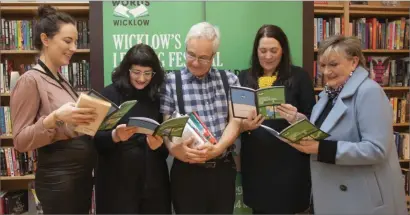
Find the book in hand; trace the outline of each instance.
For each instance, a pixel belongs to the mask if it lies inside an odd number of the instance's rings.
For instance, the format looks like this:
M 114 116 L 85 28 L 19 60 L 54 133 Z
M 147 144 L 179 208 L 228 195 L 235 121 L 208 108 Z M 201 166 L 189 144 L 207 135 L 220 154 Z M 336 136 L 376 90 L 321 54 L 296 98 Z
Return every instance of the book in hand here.
M 83 108 L 88 108 L 90 107 L 95 109 L 97 116 L 94 122 L 93 122 L 88 125 L 80 125 L 76 126 L 74 130 L 78 132 L 86 134 L 92 136 L 99 130 L 112 129 L 125 114 L 135 105 L 137 101 L 135 100 L 125 102 L 119 107 L 114 103 L 104 97 L 92 89 L 88 94 L 82 93 L 77 100 L 76 107 Z
M 116 126 L 119 121 L 137 102 L 137 100 L 131 100 L 123 102 L 120 106 L 118 106 L 113 102 L 108 99 L 94 90 L 90 90 L 88 94 L 90 96 L 94 98 L 105 100 L 111 104 L 110 108 L 106 116 L 100 126 L 98 130 L 107 130 L 112 129 Z
M 264 125 L 260 126 L 265 129 L 272 134 L 278 138 L 286 142 L 296 143 L 302 139 L 306 137 L 310 137 L 315 140 L 322 140 L 330 136 L 330 135 L 318 128 L 307 119 L 303 119 L 296 122 L 279 132 L 271 128 Z
M 212 144 L 216 144 L 217 142 L 217 140 L 205 124 L 201 119 L 197 112 L 192 112 L 188 114 L 189 117 L 188 124 L 193 130 L 193 131 L 197 133 L 202 140 L 204 142 L 208 142 Z
M 128 121 L 127 126 L 130 127 L 134 126 L 138 128 L 138 129 L 136 133 L 151 135 L 167 136 L 174 137 L 172 136 L 181 137 L 184 129 L 186 125 L 189 118 L 188 116 L 179 116 L 181 117 L 171 118 L 169 119 L 160 124 L 156 121 L 152 119 L 144 117 L 130 117 Z
M 186 115 L 190 118 L 189 119 L 184 129 L 181 137 L 173 137 L 171 141 L 175 144 L 179 144 L 186 140 L 190 138 L 193 138 L 193 143 L 189 146 L 191 147 L 195 147 L 199 146 L 208 142 L 212 144 L 216 144 L 217 140 L 200 118 L 198 114 L 195 112 L 193 112 Z M 181 116 L 178 112 L 174 112 L 172 116 L 173 117 L 177 117 Z
M 275 106 L 285 103 L 285 90 L 284 86 L 274 86 L 255 90 L 251 88 L 236 86 L 231 86 L 230 90 L 230 94 L 233 111 L 233 116 L 236 118 L 247 118 L 251 111 L 256 111 L 257 115 L 261 114 L 266 120 L 271 119 L 278 119 L 282 118 L 279 113 L 275 110 Z

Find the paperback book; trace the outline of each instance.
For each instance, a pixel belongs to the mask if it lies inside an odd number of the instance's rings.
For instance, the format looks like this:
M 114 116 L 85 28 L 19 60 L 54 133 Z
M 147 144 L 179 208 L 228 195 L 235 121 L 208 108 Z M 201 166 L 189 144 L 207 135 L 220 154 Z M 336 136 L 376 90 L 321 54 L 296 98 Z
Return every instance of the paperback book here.
M 162 123 L 158 123 L 158 122 L 152 119 L 144 117 L 130 117 L 128 121 L 127 126 L 132 127 L 134 126 L 138 128 L 137 133 L 152 135 L 167 136 L 174 137 L 172 136 L 181 137 L 184 129 L 186 125 L 189 118 L 188 116 L 179 116 L 181 117 L 171 118 L 167 120 Z
M 322 140 L 330 136 L 329 134 L 323 131 L 319 128 L 318 128 L 307 119 L 303 119 L 296 122 L 279 132 L 267 126 L 263 125 L 260 126 L 265 129 L 272 134 L 278 138 L 286 142 L 289 142 L 296 143 L 302 139 L 306 137 L 310 137 L 315 140 Z
M 284 86 L 274 86 L 266 88 L 262 88 L 257 90 L 251 88 L 236 86 L 231 86 L 230 91 L 231 100 L 233 109 L 233 116 L 237 118 L 247 118 L 247 117 L 251 111 L 256 111 L 257 115 L 261 114 L 265 119 L 278 119 L 282 118 L 276 110 L 275 106 L 285 103 L 285 90 Z
M 88 125 L 82 125 L 76 126 L 75 131 L 86 134 L 92 136 L 99 130 L 105 130 L 114 128 L 118 122 L 137 102 L 136 100 L 127 101 L 122 104 L 118 106 L 114 103 L 92 89 L 88 94 L 82 93 L 77 101 L 76 106 L 82 108 L 87 107 L 91 107 L 95 108 L 97 115 L 96 120 Z
M 187 124 L 184 129 L 181 137 L 174 137 L 172 138 L 172 142 L 176 144 L 180 143 L 185 140 L 192 137 L 194 141 L 190 147 L 197 147 L 208 142 L 208 143 L 215 144 L 217 143 L 217 139 L 215 137 L 202 120 L 197 112 L 193 112 L 185 115 L 189 117 Z M 171 117 L 176 117 L 181 116 L 179 113 L 175 112 L 174 113 Z

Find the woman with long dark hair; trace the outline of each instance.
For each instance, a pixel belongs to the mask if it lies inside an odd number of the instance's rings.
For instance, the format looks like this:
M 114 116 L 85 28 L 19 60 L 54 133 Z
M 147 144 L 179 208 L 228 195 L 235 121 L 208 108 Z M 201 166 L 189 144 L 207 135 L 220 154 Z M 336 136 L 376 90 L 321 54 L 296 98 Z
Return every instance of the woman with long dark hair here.
M 302 212 L 308 209 L 311 194 L 310 183 L 309 156 L 296 150 L 267 132 L 264 128 L 246 129 L 252 127 L 245 124 L 249 121 L 243 120 L 243 127 L 246 131 L 241 134 L 241 168 L 244 196 L 244 203 L 253 209 L 253 213 L 260 214 L 274 214 L 278 213 L 285 214 L 292 214 Z M 315 101 L 313 86 L 311 80 L 308 75 L 303 69 L 292 64 L 288 39 L 280 27 L 273 25 L 263 25 L 256 34 L 252 50 L 251 67 L 247 70 L 241 72 L 239 78 L 241 85 L 255 89 L 273 86 L 285 86 L 286 103 L 277 108 L 277 111 L 283 119 L 264 120 L 263 124 L 279 131 L 305 116 L 309 116 Z M 289 114 L 296 107 L 296 114 Z M 255 114 L 251 118 L 261 118 Z
M 100 214 L 119 213 L 146 214 L 150 213 L 163 214 L 171 213 L 171 204 L 169 188 L 169 179 L 166 161 L 168 154 L 166 147 L 162 143 L 162 137 L 142 134 L 136 134 L 136 128 L 126 126 L 129 117 L 146 117 L 161 122 L 162 117 L 159 111 L 159 90 L 164 80 L 164 73 L 157 55 L 150 46 L 143 44 L 138 44 L 129 49 L 121 62 L 112 75 L 112 84 L 104 88 L 101 94 L 118 105 L 129 100 L 138 100 L 136 104 L 119 122 L 115 129 L 97 132 L 95 139 L 95 144 L 99 153 L 99 157 L 96 175 L 96 212 Z

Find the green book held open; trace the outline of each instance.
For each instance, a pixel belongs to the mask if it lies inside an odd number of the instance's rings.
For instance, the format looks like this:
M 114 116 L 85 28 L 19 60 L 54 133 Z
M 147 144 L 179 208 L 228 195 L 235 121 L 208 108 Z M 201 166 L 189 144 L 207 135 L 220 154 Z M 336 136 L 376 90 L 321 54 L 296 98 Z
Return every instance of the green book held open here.
M 162 136 L 177 137 L 181 137 L 183 133 L 185 127 L 190 116 L 185 115 L 174 118 L 171 118 L 161 123 L 161 124 L 154 120 L 149 118 L 143 117 L 130 117 L 128 121 L 127 126 L 134 126 L 138 127 L 137 133 L 146 134 L 155 136 L 156 135 Z
M 279 132 L 271 128 L 264 125 L 260 126 L 264 128 L 269 132 L 280 139 L 286 142 L 289 141 L 293 143 L 296 143 L 302 139 L 306 137 L 310 137 L 313 139 L 318 140 L 322 140 L 330 136 L 330 135 L 318 128 L 307 119 L 303 119 L 296 122 Z
M 275 111 L 275 106 L 285 103 L 285 90 L 284 86 L 274 86 L 255 90 L 251 88 L 236 86 L 231 86 L 230 91 L 230 95 L 233 111 L 233 116 L 236 118 L 247 118 L 248 114 L 252 111 L 256 111 L 257 115 L 261 114 L 265 119 L 278 119 L 282 118 L 279 113 Z
M 98 129 L 99 130 L 104 130 L 113 129 L 117 124 L 122 117 L 137 103 L 137 100 L 131 100 L 123 102 L 120 106 L 117 106 L 116 104 L 100 94 L 96 91 L 92 89 L 88 92 L 89 96 L 107 101 L 111 103 L 111 106 L 105 118 Z

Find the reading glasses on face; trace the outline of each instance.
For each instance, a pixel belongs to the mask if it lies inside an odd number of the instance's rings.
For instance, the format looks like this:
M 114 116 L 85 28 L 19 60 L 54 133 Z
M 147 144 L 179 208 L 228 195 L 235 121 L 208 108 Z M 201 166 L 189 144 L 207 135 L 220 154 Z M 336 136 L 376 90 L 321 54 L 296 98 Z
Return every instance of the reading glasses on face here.
M 149 78 L 153 77 L 155 74 L 155 72 L 151 71 L 142 72 L 140 71 L 130 69 L 129 71 L 134 75 L 139 77 L 139 76 L 143 75 L 144 77 Z
M 186 55 L 187 59 L 190 61 L 199 60 L 197 61 L 201 64 L 208 64 L 212 61 L 210 59 L 206 59 L 201 57 L 197 57 L 187 52 Z

